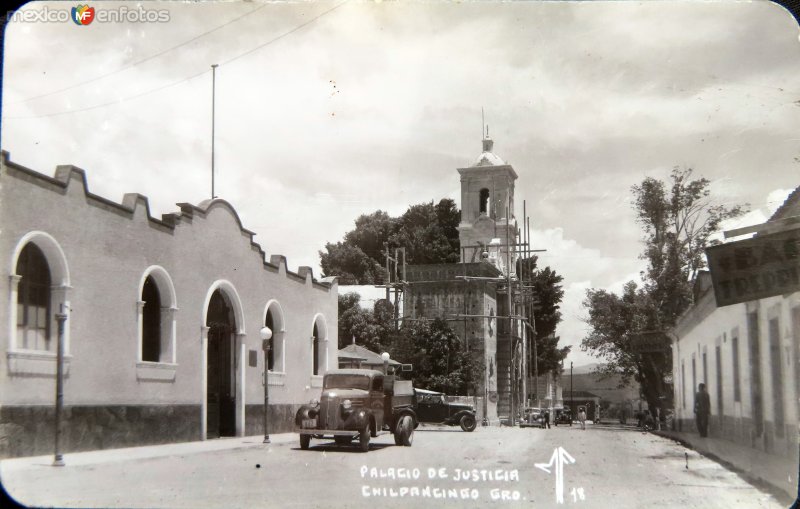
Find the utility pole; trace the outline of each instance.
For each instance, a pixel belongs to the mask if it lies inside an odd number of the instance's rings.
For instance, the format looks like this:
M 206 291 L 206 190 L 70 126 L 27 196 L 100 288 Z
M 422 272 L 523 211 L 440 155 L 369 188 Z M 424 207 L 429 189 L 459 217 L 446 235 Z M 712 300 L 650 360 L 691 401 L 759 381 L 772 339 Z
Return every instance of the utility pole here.
M 515 385 L 513 367 L 514 352 L 512 308 L 513 304 L 511 282 L 511 249 L 508 229 L 510 224 L 510 209 L 507 204 L 506 211 L 506 223 L 505 227 L 506 233 L 506 255 L 507 261 L 506 268 L 508 323 L 508 330 L 510 354 L 509 375 L 510 388 L 509 395 L 509 422 L 512 427 L 515 422 L 514 413 L 514 409 Z
M 526 214 L 526 201 L 523 199 L 523 230 L 521 231 L 522 239 L 522 256 L 519 265 L 519 270 L 518 279 L 520 283 L 522 302 L 521 313 L 525 318 L 529 318 L 527 306 L 527 294 L 525 288 L 525 270 L 524 266 L 527 258 L 528 243 L 524 226 Z M 522 353 L 522 401 L 524 406 L 528 405 L 528 344 L 529 334 L 528 330 L 522 327 L 523 338 Z
M 211 197 L 212 199 L 216 198 L 215 189 L 215 79 L 217 64 L 212 64 L 212 123 L 211 156 Z
M 529 303 L 530 309 L 530 322 L 533 328 L 532 333 L 534 374 L 534 396 L 536 400 L 535 406 L 538 406 L 538 363 L 537 340 L 537 333 L 535 329 L 534 303 L 533 302 L 535 295 L 532 295 L 531 300 Z M 525 219 L 529 242 L 530 242 L 530 218 L 526 217 Z M 535 251 L 529 247 L 529 253 L 533 253 Z
M 571 360 L 570 365 L 570 409 L 572 412 L 573 402 L 573 363 Z

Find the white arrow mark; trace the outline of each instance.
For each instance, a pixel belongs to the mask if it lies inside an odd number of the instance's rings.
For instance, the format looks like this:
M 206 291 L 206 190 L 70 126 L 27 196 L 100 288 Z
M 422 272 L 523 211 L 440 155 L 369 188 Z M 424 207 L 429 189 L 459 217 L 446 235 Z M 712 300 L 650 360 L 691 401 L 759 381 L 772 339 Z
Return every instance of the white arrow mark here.
M 565 461 L 568 464 L 575 463 L 575 459 L 560 446 L 553 450 L 554 451 L 548 463 L 536 463 L 535 466 L 548 473 L 551 473 L 551 468 L 555 463 L 556 477 L 556 502 L 560 504 L 564 504 L 564 488 L 563 469 Z

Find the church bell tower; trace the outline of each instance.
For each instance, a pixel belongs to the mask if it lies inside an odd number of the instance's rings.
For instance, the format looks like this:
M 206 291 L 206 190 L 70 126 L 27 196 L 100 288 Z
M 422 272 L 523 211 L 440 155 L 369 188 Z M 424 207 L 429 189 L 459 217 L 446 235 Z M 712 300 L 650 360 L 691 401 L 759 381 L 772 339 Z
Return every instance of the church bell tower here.
M 515 244 L 514 201 L 514 185 L 517 175 L 512 166 L 506 163 L 493 152 L 493 141 L 487 134 L 482 141 L 482 152 L 473 165 L 465 168 L 458 168 L 461 184 L 461 220 L 459 226 L 459 238 L 462 249 L 461 260 L 465 262 L 477 262 L 487 258 L 506 275 L 508 268 L 508 246 Z M 514 263 L 512 247 L 511 267 L 513 272 Z

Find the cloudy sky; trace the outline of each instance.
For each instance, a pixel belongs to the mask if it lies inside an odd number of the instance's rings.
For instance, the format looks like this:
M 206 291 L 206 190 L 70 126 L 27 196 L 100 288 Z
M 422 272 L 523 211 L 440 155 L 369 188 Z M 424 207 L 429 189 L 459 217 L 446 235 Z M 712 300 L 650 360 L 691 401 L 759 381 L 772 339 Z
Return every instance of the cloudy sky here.
M 317 251 L 349 230 L 358 215 L 380 209 L 399 215 L 410 204 L 448 197 L 460 200 L 457 168 L 471 164 L 480 152 L 482 106 L 498 155 L 513 165 L 519 175 L 516 189 L 517 217 L 525 199 L 542 261 L 564 275 L 566 295 L 560 334 L 565 344 L 579 344 L 585 329 L 581 302 L 588 287 L 618 289 L 642 269 L 640 235 L 631 206 L 630 187 L 646 176 L 664 178 L 674 166 L 687 167 L 712 180 L 714 196 L 720 204 L 751 203 L 752 213 L 731 227 L 762 222 L 800 181 L 800 31 L 790 13 L 768 1 L 748 2 L 363 2 L 264 3 L 258 2 L 91 2 L 95 10 L 165 9 L 167 22 L 92 22 L 13 20 L 7 28 L 3 75 L 2 145 L 14 161 L 51 176 L 57 164 L 73 164 L 87 170 L 91 191 L 119 202 L 126 191 L 147 195 L 155 215 L 175 211 L 175 202 L 198 202 L 210 196 L 211 64 L 217 64 L 216 135 L 217 194 L 231 202 L 268 254 L 286 254 L 290 268 L 309 264 L 319 276 Z M 41 12 L 70 9 L 72 3 L 36 2 L 22 8 Z M 595 361 L 576 347 L 571 359 L 578 365 Z

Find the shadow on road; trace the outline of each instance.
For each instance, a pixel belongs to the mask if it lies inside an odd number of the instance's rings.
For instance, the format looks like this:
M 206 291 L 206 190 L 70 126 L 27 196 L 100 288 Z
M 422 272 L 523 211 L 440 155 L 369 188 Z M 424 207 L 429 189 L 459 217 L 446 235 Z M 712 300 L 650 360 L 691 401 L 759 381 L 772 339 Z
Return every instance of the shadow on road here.
M 360 447 L 356 442 L 352 445 L 337 445 L 333 442 L 326 443 L 322 443 L 318 445 L 312 445 L 306 452 L 316 452 L 314 451 L 325 452 L 362 453 Z M 370 443 L 370 451 L 375 451 L 390 447 L 401 447 L 391 444 Z M 303 451 L 300 447 L 293 447 L 292 450 Z
M 593 429 L 605 431 L 620 432 L 642 432 L 642 428 L 639 428 L 634 425 L 622 424 L 597 424 L 590 427 Z

